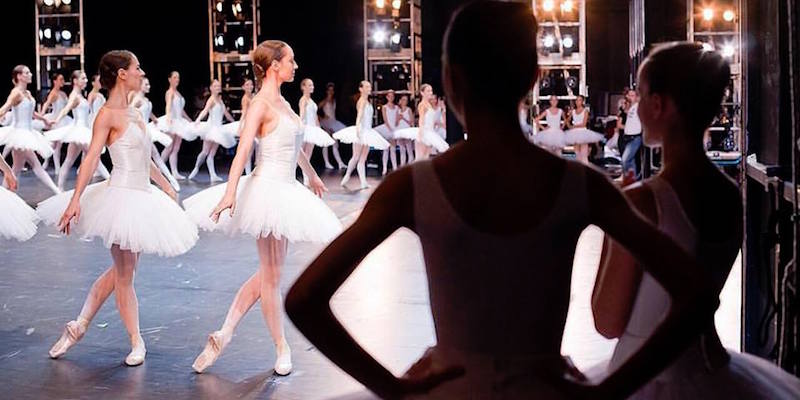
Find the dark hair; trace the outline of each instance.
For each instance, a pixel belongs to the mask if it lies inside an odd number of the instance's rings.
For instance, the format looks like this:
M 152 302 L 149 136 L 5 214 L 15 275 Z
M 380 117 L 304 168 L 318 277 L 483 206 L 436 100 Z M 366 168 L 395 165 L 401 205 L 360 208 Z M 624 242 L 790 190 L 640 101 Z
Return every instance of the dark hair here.
M 174 70 L 169 73 L 168 78 L 172 78 L 175 75 L 180 75 L 178 71 L 176 70 Z
M 328 82 L 326 85 L 326 90 L 329 89 L 335 89 L 335 84 L 332 82 Z
M 452 66 L 458 66 L 463 74 L 461 82 L 452 83 L 469 86 L 474 98 L 480 99 L 486 104 L 495 104 L 501 107 L 515 106 L 533 86 L 538 76 L 537 36 L 538 26 L 530 5 L 516 2 L 476 1 L 460 7 L 453 16 L 445 33 L 443 48 L 446 62 Z
M 705 50 L 701 44 L 688 42 L 674 42 L 659 46 L 645 59 L 640 70 L 640 78 L 648 83 L 648 94 L 660 94 L 670 97 L 674 102 L 689 131 L 704 131 L 711 123 L 719 111 L 724 92 L 730 81 L 730 66 L 718 52 Z
M 93 74 L 91 77 L 91 81 L 93 82 L 94 80 L 99 78 L 101 76 L 98 74 Z
M 125 50 L 113 50 L 104 54 L 101 58 L 98 69 L 98 72 L 100 76 L 100 82 L 102 87 L 108 90 L 113 89 L 116 84 L 119 69 L 125 69 L 129 68 L 134 57 L 132 52 Z
M 59 76 L 62 76 L 63 78 L 63 74 L 60 72 L 55 72 L 51 74 L 51 80 L 53 81 L 57 80 Z
M 18 76 L 22 74 L 24 70 L 28 66 L 24 65 L 21 64 L 16 66 L 12 69 L 12 81 L 15 85 L 18 81 Z

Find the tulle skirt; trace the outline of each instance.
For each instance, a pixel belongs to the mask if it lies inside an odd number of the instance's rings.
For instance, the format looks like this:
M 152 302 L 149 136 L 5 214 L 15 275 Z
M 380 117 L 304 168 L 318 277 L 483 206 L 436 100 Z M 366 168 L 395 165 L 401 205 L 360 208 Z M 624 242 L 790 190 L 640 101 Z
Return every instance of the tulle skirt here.
M 0 128 L 0 144 L 4 145 L 14 150 L 33 151 L 37 153 L 42 157 L 47 158 L 51 156 L 53 152 L 50 142 L 38 131 L 31 129 L 26 129 L 11 126 Z
M 344 129 L 340 130 L 333 134 L 333 138 L 345 143 L 365 144 L 377 149 L 382 150 L 388 148 L 390 144 L 374 129 L 368 128 L 362 129 L 361 137 L 359 137 L 356 126 L 351 126 Z
M 67 115 L 60 120 L 58 124 L 54 125 L 50 128 L 51 130 L 69 126 L 73 125 L 74 121 L 72 117 Z M 33 125 L 34 129 L 40 130 L 44 130 L 43 125 L 44 127 L 44 122 L 37 120 L 32 121 L 42 125 Z M 58 115 L 51 113 L 49 113 L 44 115 L 45 118 L 49 120 L 54 120 Z
M 552 148 L 562 148 L 566 146 L 566 141 L 565 134 L 562 130 L 558 129 L 546 129 L 546 130 L 539 132 L 535 135 L 533 140 L 535 144 L 543 147 Z
M 394 139 L 394 134 L 385 123 L 374 128 L 377 132 L 381 134 L 382 137 L 388 141 Z
M 210 141 L 218 144 L 225 148 L 233 148 L 236 144 L 236 137 L 226 129 L 224 129 L 223 125 L 213 125 L 207 122 L 200 122 L 196 130 L 197 132 L 204 141 Z
M 184 205 L 190 218 L 203 229 L 209 231 L 220 230 L 230 235 L 245 234 L 257 238 L 262 238 L 271 234 L 278 238 L 285 238 L 291 242 L 311 242 L 326 243 L 336 237 L 342 230 L 342 225 L 331 209 L 318 197 L 297 181 L 289 182 L 256 175 L 258 170 L 239 179 L 235 211 L 232 217 L 228 211 L 223 212 L 216 224 L 209 217 L 218 203 L 223 197 L 227 183 L 217 185 L 202 191 L 184 200 Z
M 572 145 L 577 144 L 584 144 L 601 142 L 605 139 L 604 135 L 590 130 L 585 128 L 576 128 L 567 130 L 565 134 L 565 138 L 566 144 Z
M 82 125 L 74 125 L 53 129 L 44 133 L 44 137 L 53 142 L 59 141 L 63 143 L 74 143 L 80 145 L 88 146 L 90 144 L 92 136 L 92 132 L 90 128 Z
M 14 193 L 0 186 L 0 238 L 13 239 L 20 241 L 24 241 L 29 239 L 36 233 L 39 218 L 35 211 Z
M 241 136 L 239 134 L 240 121 L 234 121 L 236 122 L 227 123 L 222 125 L 222 129 L 229 134 L 234 136 L 235 137 Z
M 335 141 L 326 131 L 316 126 L 309 125 L 305 125 L 304 132 L 304 137 L 303 141 L 306 143 L 311 143 L 317 146 L 322 147 L 327 147 L 333 145 Z
M 422 143 L 433 148 L 438 152 L 441 153 L 449 149 L 449 145 L 442 137 L 437 131 L 430 130 L 424 129 L 426 130 L 422 130 L 422 135 L 418 138 Z
M 81 198 L 81 214 L 77 222 L 73 221 L 75 232 L 84 238 L 100 237 L 107 248 L 117 244 L 121 249 L 139 253 L 155 254 L 168 257 L 180 255 L 192 248 L 198 239 L 198 228 L 179 205 L 166 194 L 151 184 L 147 189 L 135 189 L 110 185 L 108 180 L 87 186 Z M 40 203 L 36 209 L 40 217 L 48 225 L 57 225 L 74 192 L 68 191 L 54 196 Z
M 346 128 L 346 127 L 343 123 L 339 121 L 334 118 L 320 118 L 320 124 L 323 129 L 332 134 Z
M 190 141 L 197 139 L 199 135 L 197 131 L 191 122 L 182 117 L 178 118 L 173 118 L 171 124 L 167 123 L 167 116 L 162 116 L 158 118 L 157 128 L 166 133 L 180 136 L 183 140 Z
M 152 142 L 156 143 L 156 142 L 164 146 L 168 146 L 172 143 L 173 139 L 167 134 L 158 129 L 155 123 L 151 122 L 147 124 L 147 132 L 150 137 Z
M 406 128 L 401 128 L 394 131 L 393 135 L 395 139 L 418 140 L 418 135 L 419 127 L 408 127 Z

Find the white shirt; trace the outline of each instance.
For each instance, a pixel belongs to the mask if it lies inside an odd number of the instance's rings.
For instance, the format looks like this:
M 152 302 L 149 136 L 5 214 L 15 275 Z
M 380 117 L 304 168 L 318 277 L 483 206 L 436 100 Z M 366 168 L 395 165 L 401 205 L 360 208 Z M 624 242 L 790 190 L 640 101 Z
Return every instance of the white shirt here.
M 630 107 L 627 114 L 627 118 L 624 129 L 624 135 L 637 135 L 642 133 L 642 129 L 641 122 L 638 115 L 638 102 Z

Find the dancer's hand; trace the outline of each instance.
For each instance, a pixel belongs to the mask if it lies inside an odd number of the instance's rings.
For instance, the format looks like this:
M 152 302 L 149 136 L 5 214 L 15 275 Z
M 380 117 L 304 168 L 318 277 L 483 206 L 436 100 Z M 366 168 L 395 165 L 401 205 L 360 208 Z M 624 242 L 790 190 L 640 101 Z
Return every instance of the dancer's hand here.
M 59 223 L 58 227 L 59 231 L 69 236 L 71 229 L 71 223 L 74 217 L 76 224 L 78 221 L 81 213 L 80 206 L 79 202 L 75 201 L 71 201 L 62 216 Z
M 411 367 L 404 376 L 398 379 L 399 387 L 401 393 L 397 393 L 398 397 L 402 397 L 415 394 L 424 394 L 428 392 L 443 383 L 460 377 L 465 374 L 465 368 L 458 366 L 441 367 L 434 365 L 433 358 L 424 356 Z
M 324 193 L 328 191 L 327 187 L 324 184 L 322 180 L 317 176 L 315 176 L 310 179 L 309 186 L 313 193 L 321 198 L 322 198 Z
M 15 192 L 17 189 L 17 185 L 18 183 L 16 177 L 11 173 L 7 173 L 4 177 L 4 181 L 6 186 L 10 191 Z
M 230 215 L 233 216 L 235 211 L 235 198 L 232 194 L 230 196 L 226 194 L 220 201 L 216 207 L 211 214 L 210 217 L 214 223 L 217 223 L 222 212 L 227 209 L 230 209 Z

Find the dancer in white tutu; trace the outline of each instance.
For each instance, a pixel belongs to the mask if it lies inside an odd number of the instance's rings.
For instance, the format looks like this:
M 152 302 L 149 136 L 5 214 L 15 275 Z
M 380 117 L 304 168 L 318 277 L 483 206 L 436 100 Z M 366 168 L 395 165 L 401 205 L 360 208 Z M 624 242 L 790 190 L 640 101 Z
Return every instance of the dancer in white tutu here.
M 398 104 L 399 110 L 398 115 L 397 130 L 410 128 L 415 125 L 413 110 L 409 105 L 409 96 L 405 94 L 400 97 Z M 400 151 L 400 165 L 403 166 L 414 161 L 414 151 L 413 138 L 394 137 Z M 395 131 L 395 137 L 397 132 Z
M 64 93 L 62 89 L 65 84 L 65 79 L 63 73 L 55 73 L 52 78 L 52 84 L 53 86 L 41 108 L 41 112 L 46 112 L 45 117 L 49 120 L 53 120 L 67 104 L 68 96 Z M 56 173 L 60 170 L 61 154 L 61 144 L 60 140 L 53 141 L 47 132 L 44 136 L 53 142 L 53 153 L 52 157 L 54 164 L 54 169 Z M 71 117 L 64 117 L 58 125 L 54 125 L 50 128 L 58 128 L 70 125 L 72 121 Z M 43 168 L 47 169 L 50 158 L 46 158 L 43 163 Z M 39 127 L 34 125 L 35 129 Z
M 585 97 L 582 95 L 578 95 L 575 100 L 575 107 L 570 113 L 571 116 L 570 123 L 571 128 L 565 132 L 565 138 L 566 144 L 574 146 L 577 160 L 588 165 L 590 151 L 589 144 L 604 141 L 604 136 L 597 132 L 587 129 L 590 114 L 589 109 L 585 107 Z
M 151 157 L 158 167 L 161 172 L 169 181 L 172 186 L 176 191 L 180 191 L 180 186 L 176 179 L 172 176 L 164 161 L 161 158 L 155 143 L 158 143 L 166 147 L 171 144 L 172 138 L 167 134 L 160 131 L 157 127 L 157 119 L 152 113 L 152 103 L 146 96 L 151 90 L 149 79 L 145 77 L 142 80 L 142 85 L 140 90 L 130 93 L 129 96 L 131 106 L 140 112 L 145 123 L 147 132 L 152 142 L 151 149 Z
M 143 73 L 136 57 L 128 51 L 110 51 L 101 58 L 99 68 L 101 82 L 109 92 L 108 102 L 99 112 L 95 120 L 90 148 L 81 168 L 75 190 L 55 196 L 39 204 L 37 211 L 45 222 L 58 225 L 59 230 L 67 234 L 74 231 L 84 237 L 100 237 L 111 252 L 112 264 L 93 284 L 78 317 L 67 323 L 62 335 L 49 351 L 50 357 L 58 359 L 83 337 L 96 313 L 111 293 L 114 293 L 120 316 L 130 338 L 131 351 L 125 359 L 125 365 L 134 366 L 144 363 L 146 348 L 139 330 L 138 302 L 134 288 L 134 277 L 139 257 L 143 252 L 173 257 L 188 251 L 197 241 L 197 227 L 175 201 L 176 193 L 150 159 L 151 142 L 140 114 L 128 104 L 128 93 L 140 89 Z M 87 186 L 104 147 L 107 146 L 113 163 L 111 178 L 107 181 Z M 149 183 L 151 179 L 160 185 L 161 191 Z
M 228 183 L 218 185 L 195 194 L 184 201 L 188 213 L 205 229 L 221 229 L 231 234 L 243 234 L 255 237 L 259 255 L 259 269 L 240 288 L 229 310 L 221 329 L 210 334 L 205 347 L 191 367 L 200 374 L 213 364 L 233 336 L 234 329 L 248 310 L 260 299 L 262 313 L 276 348 L 275 374 L 286 375 L 292 371 L 291 352 L 284 334 L 279 281 L 289 242 L 328 242 L 340 232 L 341 224 L 335 215 L 319 197 L 327 190 L 302 151 L 303 123 L 280 94 L 281 83 L 293 81 L 297 66 L 292 49 L 285 42 L 269 40 L 259 44 L 252 56 L 256 78 L 262 82 L 248 109 L 237 151 L 231 166 Z M 256 169 L 249 176 L 240 176 L 255 136 L 261 136 Z M 295 179 L 297 165 L 310 177 L 310 191 Z
M 223 128 L 228 132 L 232 134 L 236 137 L 240 136 L 242 125 L 241 123 L 244 121 L 250 102 L 253 98 L 254 84 L 251 79 L 248 78 L 244 80 L 242 87 L 243 93 L 240 103 L 240 107 L 241 113 L 238 121 L 228 123 L 223 125 Z M 256 137 L 254 144 L 251 148 L 251 152 L 247 159 L 244 170 L 245 174 L 248 175 L 252 172 L 252 159 L 258 144 L 258 140 Z
M 532 139 L 534 132 L 533 126 L 528 122 L 529 115 L 530 111 L 529 105 L 525 102 L 521 102 L 519 108 L 519 117 L 520 127 L 522 128 L 523 132 L 527 137 Z
M 286 310 L 295 325 L 319 352 L 383 399 L 621 399 L 656 373 L 700 326 L 698 318 L 712 315 L 712 297 L 697 298 L 703 276 L 696 261 L 629 207 L 624 197 L 601 172 L 575 162 L 561 159 L 532 144 L 523 136 L 516 113 L 518 104 L 535 83 L 537 75 L 537 28 L 531 6 L 519 2 L 475 1 L 457 11 L 444 37 L 443 80 L 452 109 L 471 136 L 434 160 L 420 162 L 389 175 L 375 191 L 355 223 L 329 245 L 301 275 L 286 296 Z M 612 233 L 646 263 L 669 289 L 675 303 L 655 338 L 622 369 L 598 386 L 570 383 L 581 374 L 559 353 L 570 301 L 570 284 L 575 246 L 582 231 L 593 223 Z M 402 377 L 396 376 L 375 359 L 380 349 L 363 350 L 331 309 L 331 298 L 371 251 L 401 228 L 413 230 L 421 239 L 436 341 Z M 391 321 L 394 330 L 403 332 L 402 317 Z M 380 338 L 386 349 L 399 345 Z
M 169 76 L 169 87 L 165 94 L 165 102 L 166 106 L 165 115 L 158 118 L 158 128 L 172 137 L 172 143 L 163 150 L 161 156 L 164 161 L 168 159 L 172 175 L 178 179 L 186 178 L 178 173 L 178 154 L 183 140 L 191 141 L 197 138 L 196 133 L 189 117 L 184 110 L 185 102 L 184 98 L 177 89 L 180 82 L 180 74 L 176 71 L 172 71 Z
M 431 100 L 432 110 L 435 112 L 436 116 L 434 119 L 434 131 L 444 140 L 446 140 L 446 108 L 444 102 L 444 98 L 433 94 Z
M 67 104 L 55 118 L 52 125 L 56 125 L 71 111 L 74 117 L 73 124 L 47 132 L 62 142 L 68 144 L 66 157 L 62 163 L 57 175 L 58 187 L 63 191 L 66 180 L 70 173 L 72 167 L 80 154 L 85 161 L 92 136 L 92 130 L 89 122 L 90 114 L 90 107 L 88 101 L 83 97 L 82 93 L 87 83 L 87 76 L 83 71 L 75 70 L 71 76 L 72 88 Z M 100 160 L 97 166 L 97 171 L 104 179 L 108 179 L 109 172 Z
M 50 121 L 35 111 L 35 100 L 26 87 L 32 82 L 32 74 L 29 68 L 23 65 L 18 65 L 12 71 L 12 81 L 14 85 L 6 101 L 0 109 L 0 119 L 4 117 L 10 110 L 13 114 L 13 124 L 9 126 L 0 128 L 0 145 L 5 145 L 6 149 L 10 149 L 13 161 L 12 170 L 14 175 L 18 176 L 26 163 L 30 165 L 38 179 L 56 194 L 61 192 L 44 169 L 37 157 L 37 153 L 44 158 L 52 156 L 53 152 L 51 144 L 41 133 L 32 128 L 32 122 L 34 118 L 43 122 L 46 127 L 51 127 Z
M 321 127 L 331 135 L 346 127 L 343 123 L 336 119 L 336 111 L 335 88 L 334 84 L 329 82 L 326 86 L 326 95 L 324 99 L 318 103 L 318 109 L 322 109 L 323 117 L 320 121 Z M 342 160 L 340 155 L 338 141 L 331 146 L 334 157 L 339 169 L 345 169 L 346 165 Z M 328 148 L 321 148 L 326 169 L 335 169 L 330 162 L 328 154 Z
M 412 138 L 415 140 L 415 161 L 428 159 L 434 150 L 439 153 L 446 151 L 450 147 L 437 131 L 437 123 L 441 123 L 441 114 L 438 113 L 429 100 L 434 96 L 432 86 L 428 84 L 423 84 L 420 88 L 420 94 L 422 98 L 418 106 L 419 120 L 420 127 L 401 129 L 396 132 L 396 136 L 409 139 Z
M 343 178 L 340 183 L 343 188 L 347 184 L 354 169 L 357 170 L 360 182 L 360 188 L 363 189 L 369 188 L 366 178 L 366 160 L 371 146 L 383 150 L 389 147 L 389 143 L 376 131 L 372 128 L 373 114 L 373 106 L 369 103 L 369 99 L 372 89 L 371 83 L 367 81 L 361 81 L 359 85 L 360 96 L 356 106 L 357 110 L 356 125 L 340 130 L 333 135 L 334 138 L 344 143 L 348 143 L 352 144 L 352 155 L 349 161 Z
M 397 125 L 400 109 L 395 103 L 395 91 L 389 90 L 386 94 L 386 102 L 381 108 L 382 116 L 384 123 L 374 128 L 391 144 L 388 148 L 383 150 L 382 161 L 382 175 L 387 175 L 387 169 L 388 159 L 391 158 L 392 170 L 398 169 L 396 149 L 398 143 L 394 137 L 394 131 L 398 128 Z
M 91 114 L 90 126 L 92 125 L 95 117 L 99 111 L 101 107 L 106 103 L 106 99 L 101 91 L 102 87 L 99 74 L 94 74 L 91 81 L 92 89 L 87 96 L 87 100 L 91 108 Z
M 29 206 L 19 197 L 14 192 L 17 186 L 17 181 L 10 167 L 3 158 L 0 158 L 0 171 L 3 175 L 3 182 L 7 189 L 0 185 L 0 238 L 11 239 L 19 241 L 24 241 L 29 239 L 36 233 L 39 218 L 35 211 Z
M 304 139 L 303 150 L 310 160 L 313 154 L 314 145 L 323 148 L 323 149 L 336 143 L 326 131 L 321 128 L 318 115 L 318 107 L 311 97 L 311 95 L 314 91 L 314 84 L 311 79 L 307 78 L 301 82 L 301 89 L 303 94 L 299 102 L 299 111 L 300 117 L 304 124 Z M 308 177 L 304 172 L 303 177 L 304 184 L 308 185 Z
M 564 123 L 564 117 L 563 110 L 558 107 L 558 99 L 556 95 L 551 95 L 549 101 L 550 107 L 538 115 L 536 119 L 539 131 L 534 137 L 534 143 L 556 154 L 561 154 L 562 149 L 566 144 L 565 134 L 563 130 Z M 543 119 L 548 125 L 545 129 L 541 124 Z
M 741 247 L 743 232 L 741 221 L 742 205 L 740 188 L 707 158 L 703 145 L 703 135 L 718 111 L 730 78 L 730 67 L 719 53 L 704 50 L 700 44 L 683 42 L 664 45 L 652 51 L 639 70 L 639 91 L 641 95 L 638 112 L 644 129 L 644 141 L 648 146 L 663 147 L 663 168 L 657 176 L 631 188 L 626 192 L 637 208 L 688 251 L 695 254 L 713 280 L 705 290 L 718 297 Z M 714 326 L 713 314 L 703 324 L 707 327 L 673 363 L 634 395 L 636 399 L 800 399 L 800 380 L 765 360 L 743 353 L 728 351 L 723 348 Z M 670 306 L 670 295 L 617 244 L 609 241 L 599 273 L 593 297 L 593 309 L 597 328 L 607 337 L 619 338 L 609 367 L 612 371 L 628 358 L 652 333 Z
M 210 86 L 210 95 L 203 109 L 198 115 L 195 121 L 196 126 L 195 130 L 203 139 L 203 146 L 196 160 L 195 166 L 188 177 L 191 181 L 198 174 L 203 161 L 205 161 L 208 169 L 211 183 L 223 181 L 216 173 L 214 159 L 219 146 L 226 148 L 233 148 L 236 144 L 236 137 L 228 130 L 223 128 L 223 117 L 232 123 L 234 120 L 224 103 L 221 97 L 221 83 L 215 79 Z M 205 123 L 200 121 L 208 115 L 208 119 Z

